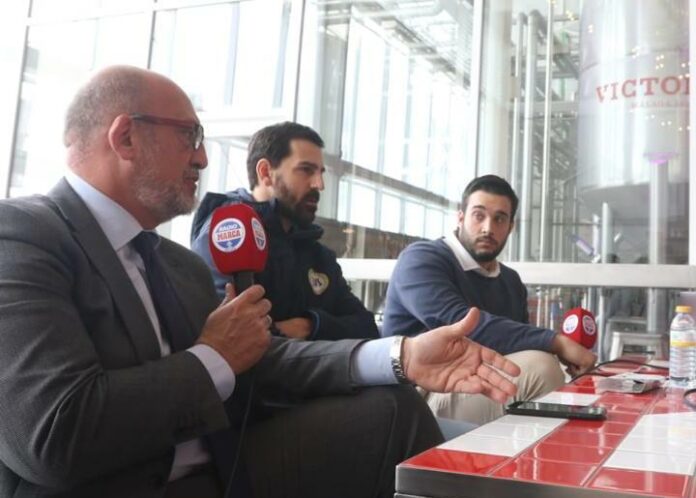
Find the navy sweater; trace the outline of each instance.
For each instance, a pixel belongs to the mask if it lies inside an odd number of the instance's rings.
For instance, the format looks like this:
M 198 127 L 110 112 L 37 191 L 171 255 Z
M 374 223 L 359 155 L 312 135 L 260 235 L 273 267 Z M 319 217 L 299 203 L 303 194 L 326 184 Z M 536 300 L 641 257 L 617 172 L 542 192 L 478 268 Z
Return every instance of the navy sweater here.
M 516 272 L 502 264 L 500 275 L 494 278 L 485 277 L 474 271 L 464 271 L 451 250 L 443 240 L 417 242 L 409 246 L 400 254 L 391 278 L 387 292 L 382 335 L 416 335 L 424 331 L 456 322 L 463 318 L 473 305 L 481 310 L 481 321 L 469 337 L 473 340 L 503 354 L 532 349 L 549 351 L 555 334 L 552 330 L 535 327 L 528 324 L 527 291 Z

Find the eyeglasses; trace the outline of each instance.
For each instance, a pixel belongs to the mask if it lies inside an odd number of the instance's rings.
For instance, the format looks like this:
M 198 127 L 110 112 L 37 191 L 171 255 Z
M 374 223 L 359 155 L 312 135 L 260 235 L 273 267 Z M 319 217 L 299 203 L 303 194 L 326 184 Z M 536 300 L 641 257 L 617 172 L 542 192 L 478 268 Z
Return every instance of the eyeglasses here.
M 159 117 L 150 115 L 135 113 L 137 114 L 130 114 L 131 119 L 140 121 L 156 125 L 170 126 L 186 130 L 189 132 L 188 136 L 193 150 L 198 150 L 203 142 L 204 138 L 204 127 L 198 123 L 170 118 Z

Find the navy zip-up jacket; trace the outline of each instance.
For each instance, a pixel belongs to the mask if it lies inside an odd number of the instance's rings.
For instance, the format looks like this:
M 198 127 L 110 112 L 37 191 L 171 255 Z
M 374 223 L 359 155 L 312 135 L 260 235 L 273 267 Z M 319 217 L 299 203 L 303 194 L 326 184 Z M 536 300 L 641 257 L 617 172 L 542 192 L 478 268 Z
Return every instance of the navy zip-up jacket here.
M 224 194 L 207 193 L 195 215 L 192 228 L 191 247 L 210 267 L 219 297 L 223 299 L 225 284 L 233 279 L 229 276 L 219 273 L 213 264 L 208 242 L 211 214 L 217 208 L 228 204 L 243 203 L 252 207 L 263 221 L 269 239 L 269 257 L 264 271 L 254 277 L 266 290 L 265 297 L 272 302 L 271 318 L 275 321 L 304 317 L 312 320 L 313 330 L 308 339 L 333 340 L 351 338 L 375 338 L 379 336 L 374 317 L 352 293 L 342 274 L 335 253 L 319 242 L 324 230 L 315 224 L 305 229 L 295 225 L 286 233 L 276 212 L 276 201 L 258 202 L 244 188 Z

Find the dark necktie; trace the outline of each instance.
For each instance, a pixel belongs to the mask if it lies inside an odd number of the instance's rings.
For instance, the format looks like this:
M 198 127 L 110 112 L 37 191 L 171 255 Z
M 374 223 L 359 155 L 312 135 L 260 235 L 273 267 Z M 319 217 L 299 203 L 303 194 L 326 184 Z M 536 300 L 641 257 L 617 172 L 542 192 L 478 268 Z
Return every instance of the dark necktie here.
M 237 377 L 234 395 L 226 404 L 231 427 L 214 434 L 209 434 L 203 437 L 217 467 L 220 477 L 226 488 L 225 498 L 246 498 L 251 496 L 251 489 L 240 453 L 242 438 L 249 414 L 253 381 L 248 374 Z M 160 258 L 155 248 L 158 237 L 154 233 L 143 231 L 133 239 L 133 245 L 142 258 L 145 265 L 147 281 L 151 296 L 156 309 L 163 337 L 169 342 L 172 352 L 185 350 L 193 344 L 194 338 L 187 316 L 183 313 L 180 302 L 165 272 Z
M 172 352 L 182 351 L 190 347 L 194 341 L 193 332 L 190 328 L 189 321 L 182 309 L 181 304 L 175 292 L 171 283 L 164 270 L 160 257 L 155 248 L 158 239 L 156 234 L 143 231 L 132 240 L 133 244 L 143 260 L 145 267 L 145 274 L 150 292 L 157 314 L 162 335 L 169 343 Z

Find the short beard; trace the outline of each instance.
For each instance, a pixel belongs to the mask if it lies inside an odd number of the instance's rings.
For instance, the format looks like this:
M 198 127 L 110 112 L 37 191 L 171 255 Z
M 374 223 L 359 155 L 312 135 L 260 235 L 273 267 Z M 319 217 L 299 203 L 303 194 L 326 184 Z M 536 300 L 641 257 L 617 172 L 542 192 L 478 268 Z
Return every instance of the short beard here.
M 195 195 L 189 197 L 181 188 L 171 184 L 166 185 L 156 178 L 150 165 L 151 161 L 147 160 L 142 164 L 138 165 L 138 172 L 134 180 L 133 187 L 133 193 L 137 200 L 144 206 L 158 219 L 159 223 L 163 223 L 183 214 L 187 214 L 193 211 L 198 201 Z
M 494 251 L 476 252 L 475 247 L 475 240 L 472 240 L 465 234 L 463 229 L 459 228 L 457 234 L 459 241 L 471 256 L 477 263 L 488 263 L 494 261 L 502 251 L 504 249 L 506 240 L 503 241 Z
M 301 202 L 308 198 L 313 198 L 318 201 L 320 195 L 318 191 L 311 191 L 300 200 L 296 200 L 289 190 L 281 177 L 279 177 L 275 185 L 278 214 L 282 217 L 286 218 L 302 228 L 306 228 L 312 225 L 315 218 L 315 214 L 304 209 Z

